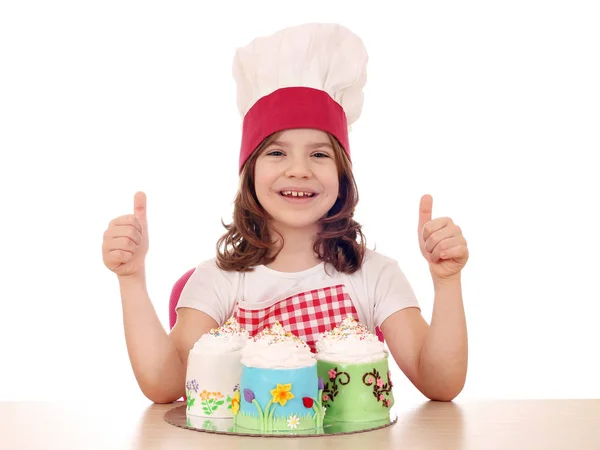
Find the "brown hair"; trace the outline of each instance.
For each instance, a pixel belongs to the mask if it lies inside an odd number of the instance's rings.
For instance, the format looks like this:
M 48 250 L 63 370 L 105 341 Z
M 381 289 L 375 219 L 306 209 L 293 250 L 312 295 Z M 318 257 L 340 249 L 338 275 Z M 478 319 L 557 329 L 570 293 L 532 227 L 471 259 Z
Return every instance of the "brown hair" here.
M 281 131 L 266 138 L 251 155 L 242 169 L 239 186 L 234 203 L 233 222 L 228 225 L 222 222 L 227 231 L 220 238 L 217 243 L 217 266 L 226 271 L 249 271 L 257 265 L 268 264 L 275 260 L 278 252 L 270 255 L 273 244 L 267 225 L 270 218 L 268 214 L 259 203 L 254 186 L 254 171 L 257 159 L 261 152 L 277 138 Z M 332 265 L 338 272 L 353 273 L 361 267 L 366 250 L 366 241 L 361 229 L 361 225 L 353 219 L 355 209 L 359 199 L 357 188 L 350 162 L 338 141 L 333 136 L 329 136 L 334 151 L 339 179 L 339 195 L 334 205 L 321 220 L 321 229 L 314 244 L 314 250 L 321 260 Z

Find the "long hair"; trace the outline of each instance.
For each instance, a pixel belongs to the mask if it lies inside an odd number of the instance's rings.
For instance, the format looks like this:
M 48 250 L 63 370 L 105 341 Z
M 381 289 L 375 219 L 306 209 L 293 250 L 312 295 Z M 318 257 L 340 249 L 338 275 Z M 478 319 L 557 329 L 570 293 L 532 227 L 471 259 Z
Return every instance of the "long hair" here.
M 234 202 L 233 222 L 229 224 L 222 223 L 226 230 L 217 243 L 217 266 L 226 271 L 251 271 L 253 267 L 262 264 L 266 265 L 274 261 L 280 250 L 273 252 L 274 244 L 268 228 L 269 215 L 259 203 L 254 186 L 254 172 L 257 158 L 265 148 L 271 144 L 282 132 L 278 132 L 265 139 L 252 154 L 246 162 L 240 175 L 240 182 Z M 320 260 L 330 264 L 339 272 L 353 273 L 361 267 L 366 251 L 366 241 L 361 229 L 361 225 L 353 219 L 355 209 L 359 199 L 357 186 L 352 171 L 351 164 L 337 139 L 329 135 L 334 152 L 339 180 L 339 195 L 334 205 L 320 221 L 320 229 L 313 247 Z

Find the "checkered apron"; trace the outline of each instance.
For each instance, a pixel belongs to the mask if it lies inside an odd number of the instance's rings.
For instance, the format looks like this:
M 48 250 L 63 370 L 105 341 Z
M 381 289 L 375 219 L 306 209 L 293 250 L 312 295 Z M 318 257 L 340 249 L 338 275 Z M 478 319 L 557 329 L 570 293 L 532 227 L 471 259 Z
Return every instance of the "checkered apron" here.
M 358 321 L 358 315 L 351 299 L 343 284 L 340 284 L 299 293 L 280 300 L 275 303 L 263 308 L 255 307 L 251 309 L 243 307 L 238 303 L 235 308 L 234 315 L 238 322 L 253 336 L 261 331 L 267 326 L 271 327 L 277 320 L 286 329 L 307 343 L 313 353 L 317 353 L 315 345 L 320 333 L 329 331 L 340 323 L 349 315 Z

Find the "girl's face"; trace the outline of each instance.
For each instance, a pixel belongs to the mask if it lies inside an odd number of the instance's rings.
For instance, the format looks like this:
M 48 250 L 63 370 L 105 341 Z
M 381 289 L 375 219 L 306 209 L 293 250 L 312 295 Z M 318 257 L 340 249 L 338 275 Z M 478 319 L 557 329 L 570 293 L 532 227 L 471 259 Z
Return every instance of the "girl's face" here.
M 339 184 L 335 155 L 329 136 L 323 131 L 311 129 L 295 129 L 282 132 L 277 139 L 263 150 L 256 160 L 255 171 L 255 189 L 259 202 L 272 218 L 272 225 L 281 233 L 287 229 L 306 229 L 314 233 L 318 222 L 332 208 L 338 196 Z

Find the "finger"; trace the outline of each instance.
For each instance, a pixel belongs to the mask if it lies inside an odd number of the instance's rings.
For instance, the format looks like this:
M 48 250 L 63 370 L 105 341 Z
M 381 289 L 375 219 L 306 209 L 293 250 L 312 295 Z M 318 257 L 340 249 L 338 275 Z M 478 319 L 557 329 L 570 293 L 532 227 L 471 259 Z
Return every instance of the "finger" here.
M 449 249 L 460 245 L 464 245 L 464 240 L 459 237 L 454 236 L 452 237 L 440 240 L 435 246 L 430 253 L 431 253 L 432 260 L 437 261 L 441 259 L 441 254 L 445 251 Z
M 418 228 L 419 238 L 422 239 L 423 235 L 423 231 L 425 224 L 432 220 L 432 208 L 433 200 L 431 196 L 427 194 L 421 197 L 419 209 L 419 219 Z
M 138 229 L 131 225 L 118 225 L 116 226 L 112 226 L 107 229 L 104 235 L 105 239 L 126 238 L 130 239 L 133 243 L 138 245 L 141 243 L 142 235 Z
M 107 261 L 107 266 L 113 269 L 121 265 L 129 262 L 133 257 L 132 253 L 126 251 L 120 250 L 114 250 L 108 253 L 106 261 Z
M 424 245 L 425 251 L 431 252 L 440 241 L 454 237 L 458 237 L 464 239 L 462 235 L 462 231 L 459 226 L 453 224 L 452 220 L 447 218 L 440 218 L 433 221 L 426 225 L 426 232 L 427 236 Z M 437 230 L 430 233 L 429 230 Z
M 442 259 L 448 259 L 447 257 L 442 258 L 442 254 L 446 254 L 446 252 L 453 248 L 457 247 L 462 246 L 466 247 L 466 242 L 464 239 L 457 237 L 447 239 L 443 240 L 435 247 L 431 253 L 432 260 L 438 261 Z
M 469 253 L 468 249 L 466 245 L 459 245 L 445 250 L 440 253 L 440 260 L 444 260 L 453 259 L 459 262 L 465 261 L 468 257 Z
M 124 215 L 116 218 L 109 222 L 108 229 L 118 226 L 133 226 L 138 232 L 142 233 L 142 226 L 139 220 L 136 216 L 132 214 L 127 214 L 129 215 Z
M 104 245 L 105 251 L 109 252 L 117 250 L 129 252 L 133 254 L 137 249 L 137 245 L 130 239 L 126 237 L 116 238 L 108 239 Z
M 435 233 L 443 229 L 454 225 L 451 219 L 447 217 L 437 218 L 432 220 L 428 222 L 424 225 L 422 235 L 425 242 Z
M 146 203 L 147 201 L 145 192 L 137 192 L 134 197 L 134 214 L 138 219 L 145 230 L 147 227 L 147 218 Z
M 431 251 L 439 241 L 459 234 L 456 230 L 457 226 L 453 224 L 451 219 L 444 217 L 442 218 L 437 218 L 426 223 L 423 230 L 423 237 L 426 250 Z
M 429 234 L 425 241 L 424 247 L 426 251 L 431 253 L 442 241 L 450 239 L 454 236 L 450 227 L 444 227 L 439 230 Z

